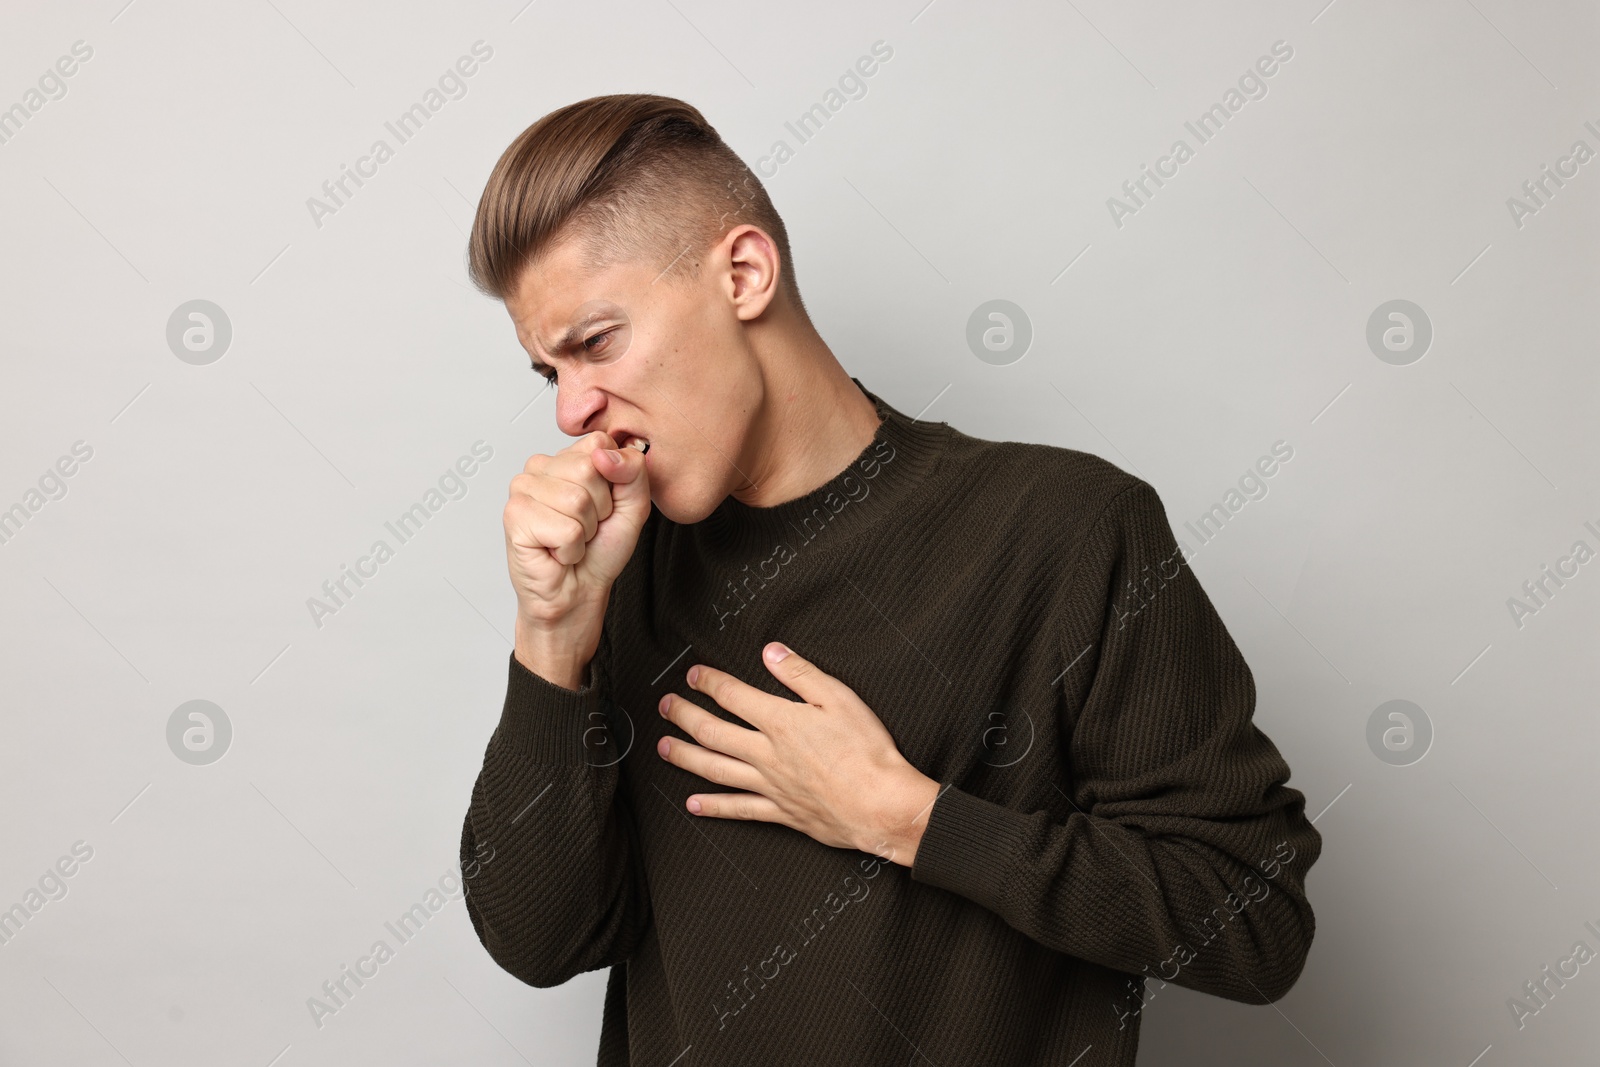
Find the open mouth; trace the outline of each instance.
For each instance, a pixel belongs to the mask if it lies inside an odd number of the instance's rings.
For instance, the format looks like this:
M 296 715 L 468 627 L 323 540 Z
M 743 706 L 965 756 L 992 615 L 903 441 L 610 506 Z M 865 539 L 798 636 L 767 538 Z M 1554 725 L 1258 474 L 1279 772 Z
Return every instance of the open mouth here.
M 622 447 L 631 448 L 643 454 L 647 454 L 650 448 L 650 442 L 646 439 L 631 436 L 623 443 Z

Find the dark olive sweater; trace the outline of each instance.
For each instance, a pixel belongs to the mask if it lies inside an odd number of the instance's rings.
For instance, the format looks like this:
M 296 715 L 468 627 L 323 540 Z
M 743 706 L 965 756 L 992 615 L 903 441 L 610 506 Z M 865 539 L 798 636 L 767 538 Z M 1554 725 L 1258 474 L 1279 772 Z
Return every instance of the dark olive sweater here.
M 1142 1008 L 1167 982 L 1253 1005 L 1283 997 L 1299 976 L 1315 931 L 1303 879 L 1322 847 L 1278 749 L 1252 722 L 1256 688 L 1249 668 L 1181 553 L 1152 486 L 1089 453 L 1037 444 L 986 441 L 904 415 L 864 388 L 883 418 L 872 443 L 830 483 L 778 507 L 752 508 L 729 497 L 703 522 L 680 526 L 653 512 L 611 594 L 602 640 L 582 690 L 552 685 L 511 659 L 505 704 L 472 793 L 461 845 L 469 915 L 485 948 L 507 972 L 536 987 L 556 986 L 583 972 L 610 966 L 598 1063 L 603 1066 L 1132 1065 Z M 911 869 L 820 843 L 783 825 L 690 816 L 687 795 L 724 789 L 664 761 L 655 750 L 664 733 L 687 739 L 655 710 L 669 689 L 731 721 L 740 721 L 684 682 L 686 668 L 698 661 L 795 701 L 761 664 L 762 645 L 778 639 L 851 687 L 880 718 L 909 762 L 942 785 Z

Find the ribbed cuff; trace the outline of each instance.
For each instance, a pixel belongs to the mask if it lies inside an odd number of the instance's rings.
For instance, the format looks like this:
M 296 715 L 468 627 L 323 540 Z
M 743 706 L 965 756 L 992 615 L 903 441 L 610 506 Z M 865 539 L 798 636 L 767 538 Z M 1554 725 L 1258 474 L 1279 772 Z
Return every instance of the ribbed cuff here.
M 937 797 L 920 841 L 910 876 L 912 880 L 949 890 L 1003 916 L 1004 892 L 1011 883 L 1011 872 L 1028 831 L 1029 817 L 949 785 Z
M 561 765 L 595 763 L 593 747 L 585 748 L 586 740 L 603 739 L 607 734 L 602 695 L 597 686 L 597 669 L 594 661 L 590 661 L 584 686 L 576 691 L 559 686 L 526 668 L 512 653 L 510 657 L 508 684 L 501 717 L 495 735 L 496 743 L 536 763 Z M 600 728 L 600 734 L 588 734 L 592 728 Z

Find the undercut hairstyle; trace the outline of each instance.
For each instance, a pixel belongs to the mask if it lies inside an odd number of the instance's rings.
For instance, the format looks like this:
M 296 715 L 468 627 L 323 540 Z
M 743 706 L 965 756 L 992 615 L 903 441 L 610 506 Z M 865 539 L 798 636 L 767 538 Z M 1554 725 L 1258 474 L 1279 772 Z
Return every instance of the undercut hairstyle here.
M 524 130 L 502 154 L 485 185 L 475 215 L 468 248 L 469 276 L 480 290 L 503 301 L 514 292 L 525 266 L 555 245 L 572 237 L 598 270 L 625 261 L 647 261 L 668 278 L 698 278 L 703 253 L 736 226 L 750 223 L 768 234 L 780 256 L 780 290 L 803 317 L 807 315 L 795 280 L 787 230 L 759 179 L 694 107 L 678 99 L 649 94 L 616 94 L 589 98 L 552 111 Z

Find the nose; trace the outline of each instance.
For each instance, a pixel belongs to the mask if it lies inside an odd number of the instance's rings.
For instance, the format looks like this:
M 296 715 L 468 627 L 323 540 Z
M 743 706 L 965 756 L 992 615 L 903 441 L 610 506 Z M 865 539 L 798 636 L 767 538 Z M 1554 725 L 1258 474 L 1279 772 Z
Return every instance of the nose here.
M 562 382 L 556 393 L 556 419 L 559 429 L 568 436 L 579 437 L 593 429 L 593 424 L 604 405 L 604 394 L 597 388 L 583 386 L 576 379 L 580 376 L 569 372 L 562 375 Z

